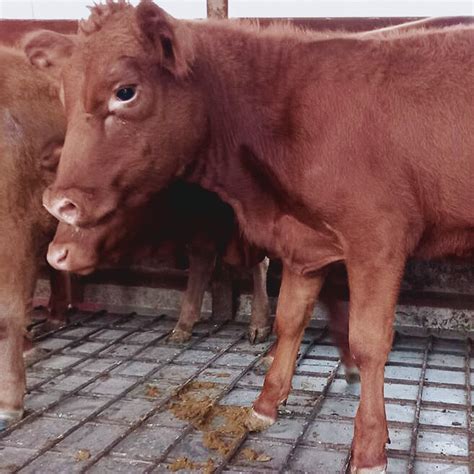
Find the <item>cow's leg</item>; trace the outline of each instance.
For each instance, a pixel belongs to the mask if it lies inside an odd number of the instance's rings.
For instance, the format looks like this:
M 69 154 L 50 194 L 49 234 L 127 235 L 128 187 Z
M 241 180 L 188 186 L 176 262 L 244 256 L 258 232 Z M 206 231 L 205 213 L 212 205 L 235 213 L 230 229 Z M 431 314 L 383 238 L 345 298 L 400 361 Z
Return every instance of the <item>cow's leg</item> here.
M 249 417 L 248 424 L 249 430 L 262 429 L 274 422 L 277 417 L 278 406 L 286 400 L 291 388 L 291 382 L 295 367 L 296 359 L 304 331 L 310 319 L 318 295 L 324 280 L 323 274 L 307 277 L 295 274 L 284 266 L 275 322 L 275 331 L 278 339 L 274 352 L 274 360 L 266 376 L 262 392 L 254 404 L 252 412 Z
M 68 322 L 68 310 L 72 303 L 71 277 L 69 273 L 55 270 L 49 267 L 50 293 L 50 297 L 48 305 L 48 311 L 44 323 L 34 327 L 31 332 L 31 336 L 36 337 L 65 326 Z
M 388 433 L 384 402 L 384 367 L 392 345 L 394 312 L 404 266 L 404 262 L 381 261 L 372 265 L 366 259 L 362 259 L 355 264 L 347 263 L 351 299 L 350 304 L 349 335 L 350 351 L 360 372 L 361 386 L 360 402 L 355 421 L 354 438 L 352 448 L 351 473 L 385 472 L 386 466 L 385 444 L 388 440 Z
M 268 352 L 265 357 L 264 356 L 258 364 L 257 367 L 263 370 L 263 371 L 267 371 L 271 366 L 273 363 L 275 356 L 278 341 L 275 341 Z
M 8 426 L 21 418 L 23 413 L 23 400 L 25 388 L 25 373 L 23 357 L 24 332 L 27 319 L 25 307 L 19 296 L 9 292 L 7 295 L 3 288 L 0 294 L 0 374 L 0 431 L 6 429 Z
M 28 251 L 26 257 L 20 261 L 14 253 L 10 255 L 2 254 L 0 258 L 2 262 L 2 270 L 0 274 L 0 431 L 5 429 L 11 424 L 20 419 L 23 413 L 23 401 L 25 389 L 25 372 L 23 354 L 25 329 L 28 323 L 36 277 L 36 265 L 32 262 L 34 253 Z M 21 249 L 21 236 L 17 241 Z
M 189 274 L 187 286 L 184 294 L 178 321 L 168 340 L 172 342 L 182 343 L 187 341 L 191 338 L 193 325 L 199 320 L 205 290 L 208 286 L 215 266 L 216 258 L 216 252 L 208 251 L 202 252 L 195 249 L 191 248 L 189 254 Z
M 338 348 L 344 368 L 346 381 L 349 383 L 354 383 L 360 381 L 359 372 L 350 351 L 349 344 L 349 303 L 338 299 L 332 295 L 325 299 L 329 314 L 329 327 L 331 335 Z
M 270 308 L 266 285 L 269 262 L 268 258 L 265 258 L 264 260 L 252 268 L 253 286 L 253 294 L 250 324 L 248 334 L 249 340 L 252 344 L 262 342 L 266 340 L 271 332 L 270 317 Z
M 72 304 L 72 288 L 71 275 L 67 272 L 50 269 L 50 284 L 51 290 L 49 304 L 48 304 L 50 315 L 48 322 L 52 330 L 63 326 L 68 323 L 68 310 Z

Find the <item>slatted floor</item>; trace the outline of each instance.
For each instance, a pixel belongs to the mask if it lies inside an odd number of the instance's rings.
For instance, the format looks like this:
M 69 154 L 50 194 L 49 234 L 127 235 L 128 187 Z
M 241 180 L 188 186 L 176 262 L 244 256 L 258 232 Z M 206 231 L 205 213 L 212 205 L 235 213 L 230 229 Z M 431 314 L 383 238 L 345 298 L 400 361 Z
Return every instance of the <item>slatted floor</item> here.
M 165 340 L 175 321 L 164 315 L 155 317 L 101 313 L 79 313 L 73 316 L 69 326 L 40 339 L 36 344 L 45 351 L 29 369 L 25 418 L 0 436 L 0 472 L 71 473 L 80 472 L 113 473 L 169 472 L 170 464 L 184 456 L 196 462 L 213 458 L 215 472 L 246 472 L 337 473 L 347 471 L 353 419 L 357 406 L 358 386 L 346 383 L 334 348 L 324 329 L 309 329 L 305 334 L 291 395 L 276 424 L 264 432 L 243 434 L 229 454 L 221 455 L 204 447 L 201 433 L 188 423 L 175 418 L 168 408 L 169 401 L 178 389 L 193 381 L 214 381 L 220 404 L 249 406 L 258 394 L 264 375 L 258 364 L 271 342 L 253 346 L 246 341 L 246 325 L 234 322 L 214 326 L 207 322 L 198 325 L 190 342 L 184 346 L 170 344 Z M 471 389 L 474 382 L 474 358 L 469 341 L 397 336 L 386 370 L 386 406 L 390 427 L 389 472 L 445 473 L 474 473 L 474 444 Z M 242 454 L 247 447 L 265 455 L 260 461 L 249 460 Z M 149 387 L 158 387 L 151 397 Z

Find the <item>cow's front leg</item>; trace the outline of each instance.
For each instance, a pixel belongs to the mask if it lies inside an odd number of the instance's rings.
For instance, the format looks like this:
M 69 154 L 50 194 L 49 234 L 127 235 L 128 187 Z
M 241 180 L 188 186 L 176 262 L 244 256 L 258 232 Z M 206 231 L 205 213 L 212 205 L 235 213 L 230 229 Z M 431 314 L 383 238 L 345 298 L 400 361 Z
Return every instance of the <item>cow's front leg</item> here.
M 193 326 L 199 320 L 204 294 L 207 288 L 215 266 L 216 258 L 216 252 L 209 251 L 201 252 L 195 249 L 191 248 L 189 254 L 189 274 L 187 286 L 184 294 L 178 321 L 168 340 L 172 342 L 182 343 L 187 341 L 191 338 Z
M 248 427 L 252 430 L 264 428 L 276 421 L 278 406 L 286 400 L 291 388 L 291 382 L 295 368 L 295 364 L 301 340 L 314 308 L 315 302 L 324 280 L 324 274 L 309 277 L 297 275 L 284 266 L 275 322 L 275 330 L 278 340 L 273 354 L 274 360 L 266 376 L 262 392 L 255 402 L 248 421 Z
M 266 286 L 269 261 L 267 257 L 264 260 L 252 268 L 253 286 L 253 291 L 251 315 L 250 324 L 248 334 L 249 340 L 252 344 L 262 342 L 266 340 L 271 332 L 270 317 L 270 308 Z
M 50 296 L 47 310 L 41 312 L 39 315 L 44 316 L 45 320 L 42 324 L 37 325 L 33 327 L 25 340 L 25 353 L 34 348 L 27 340 L 27 338 L 35 338 L 68 325 L 68 311 L 72 304 L 72 285 L 71 276 L 69 272 L 58 271 L 48 266 L 50 286 Z
M 49 268 L 50 273 L 49 275 L 51 292 L 48 306 L 49 310 L 49 317 L 46 323 L 48 329 L 51 330 L 57 329 L 68 324 L 68 311 L 72 304 L 72 284 L 70 272 L 59 271 Z
M 0 431 L 5 429 L 11 424 L 21 419 L 23 412 L 23 401 L 25 389 L 25 373 L 23 355 L 25 326 L 27 321 L 27 312 L 25 302 L 25 295 L 11 287 L 1 288 L 0 295 Z
M 359 408 L 355 419 L 354 436 L 352 448 L 351 473 L 385 473 L 387 460 L 385 450 L 385 446 L 388 440 L 388 433 L 384 402 L 384 368 L 393 341 L 393 320 L 400 282 L 403 272 L 404 262 L 394 262 L 380 261 L 372 265 L 367 260 L 354 264 L 347 262 L 351 299 L 350 304 L 349 335 L 350 351 L 359 370 L 361 382 L 361 391 Z

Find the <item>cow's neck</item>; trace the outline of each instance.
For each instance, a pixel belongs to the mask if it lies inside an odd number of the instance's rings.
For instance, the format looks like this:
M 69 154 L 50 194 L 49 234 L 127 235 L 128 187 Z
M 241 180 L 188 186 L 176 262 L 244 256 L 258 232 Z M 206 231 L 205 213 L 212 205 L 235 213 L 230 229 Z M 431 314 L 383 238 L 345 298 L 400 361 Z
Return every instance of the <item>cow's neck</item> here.
M 284 40 L 263 33 L 260 38 L 254 32 L 203 24 L 199 37 L 193 76 L 203 96 L 209 123 L 209 145 L 201 151 L 188 171 L 188 178 L 215 192 L 235 210 L 241 230 L 250 242 L 281 258 L 297 272 L 311 272 L 343 257 L 337 237 L 311 207 L 304 204 L 296 186 L 305 172 L 295 149 L 298 144 L 298 135 L 303 133 L 294 114 L 294 86 L 305 87 L 307 70 L 297 67 L 297 58 L 305 54 L 298 48 L 305 47 L 303 39 L 288 37 Z
M 289 197 L 285 191 L 281 177 L 274 171 L 281 169 L 277 166 L 267 166 L 270 156 L 273 164 L 285 155 L 284 147 L 277 138 L 291 132 L 284 129 L 288 121 L 288 98 L 283 95 L 288 93 L 288 64 L 291 60 L 291 48 L 269 38 L 263 41 L 259 40 L 254 32 L 203 24 L 199 36 L 194 75 L 204 93 L 210 128 L 210 143 L 206 153 L 201 155 L 193 165 L 190 179 L 215 192 L 232 205 L 242 223 L 252 225 L 257 221 L 275 221 L 279 214 L 288 212 Z
M 298 44 L 297 40 L 283 41 L 278 37 L 259 35 L 252 29 L 241 29 L 213 23 L 207 25 L 203 23 L 201 29 L 196 54 L 195 71 L 204 93 L 213 132 L 217 130 L 217 136 L 225 147 L 232 149 L 242 145 L 249 147 L 255 153 L 275 154 L 274 145 L 282 137 L 291 133 L 289 129 L 289 117 L 292 105 L 288 103 L 295 82 L 294 51 Z

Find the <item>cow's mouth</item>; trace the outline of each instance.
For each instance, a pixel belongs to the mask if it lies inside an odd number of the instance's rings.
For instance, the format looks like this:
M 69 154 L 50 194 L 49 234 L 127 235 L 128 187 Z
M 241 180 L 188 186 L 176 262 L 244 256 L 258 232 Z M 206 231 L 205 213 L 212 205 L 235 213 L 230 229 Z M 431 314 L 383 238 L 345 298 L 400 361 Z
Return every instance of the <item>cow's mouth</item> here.
M 73 258 L 73 251 L 65 245 L 59 245 L 52 242 L 48 248 L 47 259 L 48 263 L 54 268 L 61 271 L 67 271 L 82 275 L 87 275 L 95 271 L 97 265 L 90 262 L 79 262 Z

